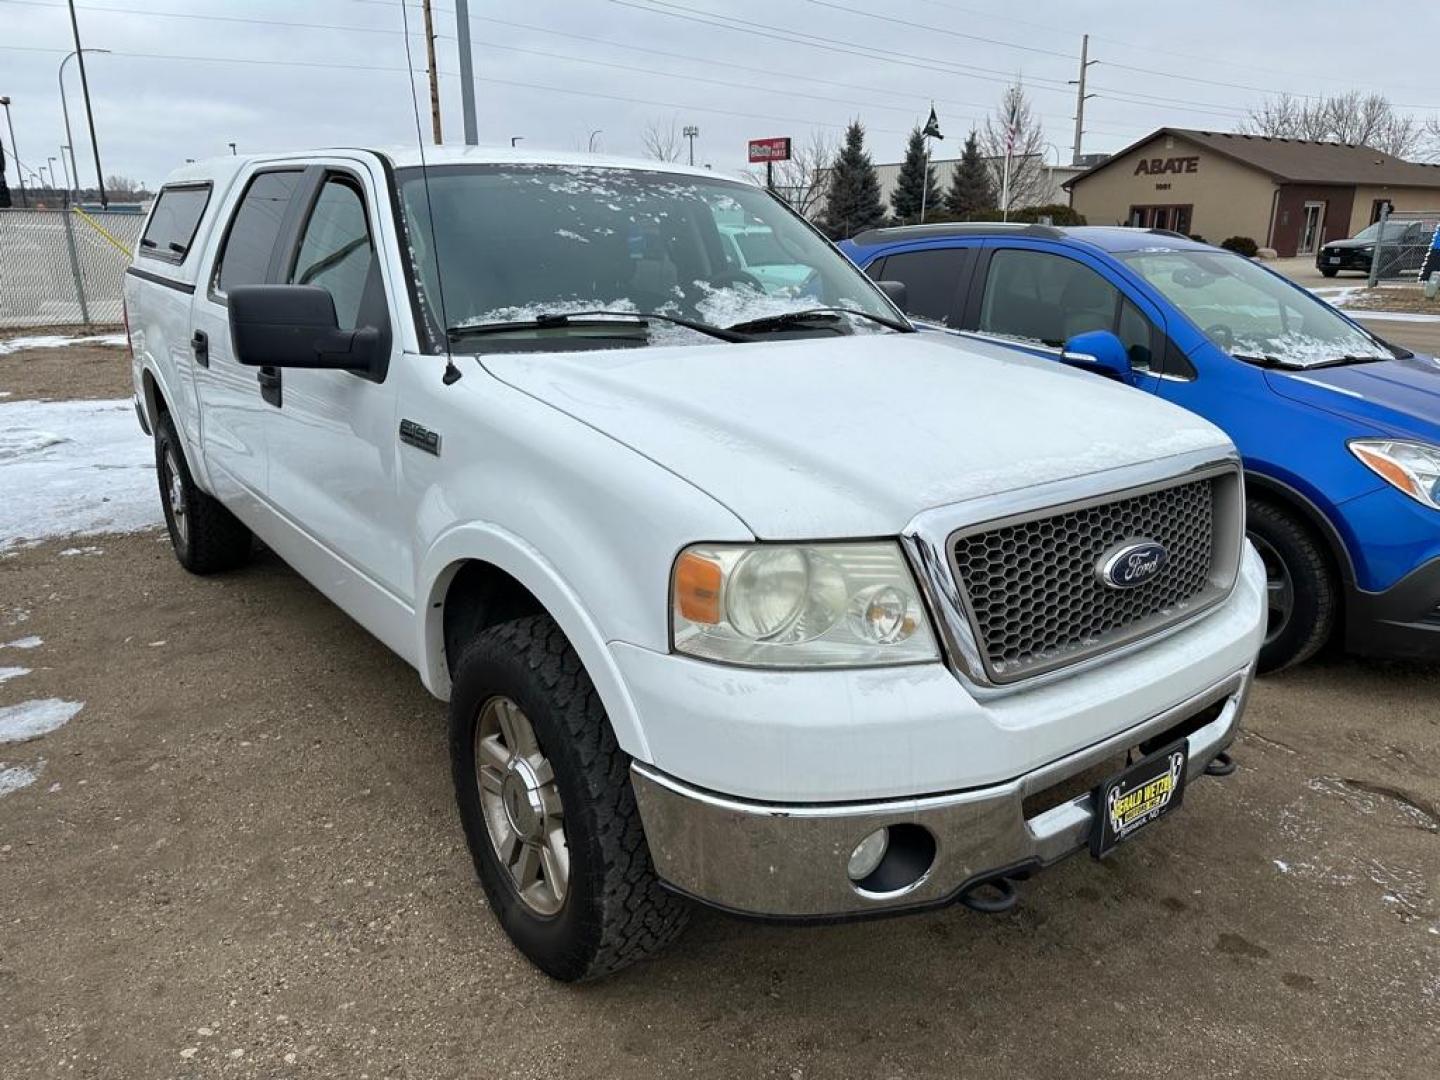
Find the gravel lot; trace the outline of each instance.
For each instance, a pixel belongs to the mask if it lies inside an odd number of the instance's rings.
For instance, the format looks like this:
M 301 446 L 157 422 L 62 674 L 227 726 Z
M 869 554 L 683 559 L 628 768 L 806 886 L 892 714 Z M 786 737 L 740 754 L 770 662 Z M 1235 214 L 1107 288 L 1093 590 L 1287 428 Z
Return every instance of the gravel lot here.
M 0 708 L 48 697 L 84 705 L 67 724 L 30 741 L 0 746 L 0 792 L 7 770 L 28 770 L 35 781 L 0 797 L 0 1071 L 6 1077 L 652 1077 L 902 1078 L 921 1077 L 1435 1077 L 1440 1018 L 1440 670 L 1329 658 L 1258 686 L 1232 779 L 1198 781 L 1180 814 L 1100 865 L 1079 856 L 1028 883 L 1018 911 L 993 919 L 956 908 L 916 917 L 825 928 L 775 928 L 700 911 L 688 936 L 667 957 L 596 986 L 550 984 L 514 952 L 490 918 L 462 842 L 449 785 L 443 712 L 410 671 L 272 556 L 237 574 L 202 581 L 179 570 L 160 532 L 51 541 L 0 556 L 0 644 L 40 638 L 35 648 L 0 648 Z M 128 392 L 121 353 L 92 348 L 0 357 L 0 404 L 33 396 L 118 396 Z

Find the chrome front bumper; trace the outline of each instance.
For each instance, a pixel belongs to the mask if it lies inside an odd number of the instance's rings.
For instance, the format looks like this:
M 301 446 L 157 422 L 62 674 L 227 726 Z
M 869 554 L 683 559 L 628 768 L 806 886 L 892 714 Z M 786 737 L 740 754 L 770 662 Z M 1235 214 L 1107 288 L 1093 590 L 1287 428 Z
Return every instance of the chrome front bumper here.
M 1024 801 L 1130 748 L 1182 727 L 1196 715 L 1221 703 L 1218 715 L 1188 734 L 1187 782 L 1202 775 L 1208 763 L 1234 740 L 1254 675 L 1249 666 L 1160 715 L 1104 741 L 1006 783 L 944 795 L 866 803 L 790 805 L 749 802 L 694 788 L 641 763 L 632 764 L 632 778 L 652 858 L 659 876 L 675 889 L 715 906 L 739 913 L 784 918 L 818 918 L 860 915 L 943 904 L 997 873 L 1047 866 L 1087 846 L 1094 820 L 1093 799 L 1087 791 L 1026 819 Z M 918 825 L 934 840 L 934 854 L 927 870 L 906 887 L 882 893 L 870 893 L 851 882 L 846 869 L 854 847 L 873 830 L 894 825 Z

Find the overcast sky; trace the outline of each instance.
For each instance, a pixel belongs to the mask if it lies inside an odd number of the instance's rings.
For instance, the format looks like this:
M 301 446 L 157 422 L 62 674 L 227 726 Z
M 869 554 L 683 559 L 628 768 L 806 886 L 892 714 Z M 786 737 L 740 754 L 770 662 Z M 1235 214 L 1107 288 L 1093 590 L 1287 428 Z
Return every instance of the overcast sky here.
M 1309 94 L 1378 90 L 1422 116 L 1440 115 L 1440 88 L 1432 56 L 1440 33 L 1440 5 L 1430 0 L 1339 5 L 1328 0 L 1156 0 L 1078 4 L 1068 0 L 703 0 L 470 0 L 481 142 L 503 143 L 522 135 L 526 146 L 584 150 L 591 130 L 606 153 L 639 154 L 646 124 L 697 125 L 696 161 L 730 172 L 743 167 L 747 138 L 840 130 L 851 116 L 864 120 L 875 161 L 898 161 L 906 132 L 935 104 L 947 139 L 936 155 L 955 152 L 965 131 L 982 120 L 1007 82 L 1023 79 L 1056 154 L 1068 160 L 1073 139 L 1074 88 L 1082 32 L 1090 34 L 1092 100 L 1087 104 L 1085 151 L 1113 151 L 1161 124 L 1231 131 L 1267 90 Z M 227 153 L 232 140 L 244 151 L 415 142 L 400 0 L 82 0 L 77 6 L 83 45 L 113 50 L 87 59 L 103 169 L 155 185 L 183 160 Z M 31 167 L 59 154 L 64 137 L 55 68 L 73 45 L 64 0 L 0 0 L 0 95 L 9 95 L 20 158 Z M 462 142 L 454 0 L 434 0 L 445 141 Z M 407 6 L 424 136 L 430 133 L 420 1 Z M 66 72 L 81 176 L 95 183 L 74 61 Z

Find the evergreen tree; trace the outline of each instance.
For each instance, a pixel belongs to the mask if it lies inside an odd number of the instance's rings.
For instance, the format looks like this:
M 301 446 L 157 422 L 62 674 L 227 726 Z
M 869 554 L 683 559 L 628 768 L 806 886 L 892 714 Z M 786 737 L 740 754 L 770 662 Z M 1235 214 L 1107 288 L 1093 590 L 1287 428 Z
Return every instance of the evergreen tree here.
M 891 199 L 891 204 L 895 218 L 902 224 L 919 223 L 923 209 L 936 210 L 940 209 L 940 195 L 933 166 L 929 164 L 922 129 L 916 126 L 910 134 L 905 155 Z
M 844 145 L 830 171 L 827 205 L 820 225 L 834 239 L 846 238 L 883 223 L 886 216 L 880 193 L 880 184 L 870 157 L 864 148 L 864 128 L 858 119 L 847 127 Z
M 996 197 L 988 167 L 979 150 L 977 132 L 972 130 L 965 142 L 961 158 L 955 169 L 944 200 L 946 209 L 957 219 L 964 220 L 979 212 L 996 208 Z

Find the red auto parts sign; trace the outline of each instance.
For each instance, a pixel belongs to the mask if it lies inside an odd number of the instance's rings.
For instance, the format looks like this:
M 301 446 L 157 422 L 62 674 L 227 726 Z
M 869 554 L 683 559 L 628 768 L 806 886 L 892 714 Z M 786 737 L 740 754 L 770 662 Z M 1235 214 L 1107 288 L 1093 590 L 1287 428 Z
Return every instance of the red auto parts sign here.
M 749 162 L 753 164 L 787 160 L 791 158 L 791 137 L 778 137 L 776 138 L 754 139 L 749 141 Z

